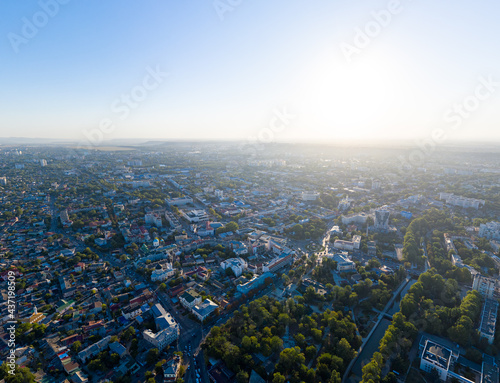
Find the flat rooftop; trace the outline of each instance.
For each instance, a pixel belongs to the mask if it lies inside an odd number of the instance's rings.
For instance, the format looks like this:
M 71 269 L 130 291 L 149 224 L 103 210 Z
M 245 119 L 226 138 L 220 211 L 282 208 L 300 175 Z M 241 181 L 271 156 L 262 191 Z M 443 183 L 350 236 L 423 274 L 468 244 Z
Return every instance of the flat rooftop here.
M 427 340 L 425 347 L 422 354 L 422 359 L 423 359 L 443 369 L 448 370 L 452 352 L 448 349 L 443 346 L 429 340 Z
M 483 309 L 481 319 L 480 330 L 481 334 L 491 337 L 495 336 L 495 332 L 497 317 L 498 307 L 499 305 L 497 301 L 486 299 L 485 304 L 484 302 Z

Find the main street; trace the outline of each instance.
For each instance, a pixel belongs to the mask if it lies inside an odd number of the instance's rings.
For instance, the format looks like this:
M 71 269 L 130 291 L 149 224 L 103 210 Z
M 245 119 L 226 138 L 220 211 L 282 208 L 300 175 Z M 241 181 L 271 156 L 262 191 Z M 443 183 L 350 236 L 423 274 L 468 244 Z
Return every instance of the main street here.
M 387 313 L 398 296 L 403 290 L 410 281 L 412 279 L 408 276 L 400 285 L 391 298 L 387 303 L 383 311 L 379 313 L 377 321 L 370 332 L 367 336 L 363 341 L 359 349 L 358 348 L 358 353 L 356 357 L 351 361 L 346 370 L 342 379 L 342 383 L 347 382 L 350 372 L 355 362 L 363 350 L 363 349 L 369 341 L 372 335 L 375 331 L 378 326 Z

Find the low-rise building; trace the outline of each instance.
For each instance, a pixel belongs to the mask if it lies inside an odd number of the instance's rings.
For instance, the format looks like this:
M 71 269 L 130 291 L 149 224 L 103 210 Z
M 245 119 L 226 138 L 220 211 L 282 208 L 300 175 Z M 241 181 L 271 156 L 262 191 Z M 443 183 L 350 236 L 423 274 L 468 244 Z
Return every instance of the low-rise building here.
M 167 328 L 156 333 L 155 333 L 148 329 L 143 332 L 144 340 L 148 342 L 161 351 L 166 347 L 179 338 L 180 330 L 177 323 L 175 326 Z
M 190 289 L 186 291 L 179 297 L 179 299 L 180 303 L 186 308 L 190 310 L 196 305 L 202 304 L 201 303 L 201 297 L 194 289 Z
M 170 206 L 180 206 L 185 205 L 191 203 L 193 203 L 193 199 L 190 197 L 185 196 L 183 197 L 174 198 L 170 199 L 166 199 L 166 203 Z
M 204 299 L 206 300 L 201 303 L 202 304 L 196 305 L 192 308 L 192 313 L 202 322 L 206 319 L 212 314 L 219 308 L 218 305 L 209 299 Z
M 196 210 L 191 210 L 186 212 L 184 211 L 180 211 L 181 215 L 187 220 L 191 223 L 204 222 L 208 221 L 209 219 L 208 215 L 205 210 L 199 209 L 194 209 Z
M 90 358 L 95 355 L 104 350 L 108 345 L 111 339 L 111 336 L 106 336 L 106 337 L 102 339 L 83 350 L 78 353 L 78 356 L 80 360 L 84 363 Z
M 448 377 L 450 366 L 452 362 L 452 358 L 458 359 L 458 355 L 454 354 L 452 350 L 430 340 L 426 340 L 425 344 L 424 349 L 421 356 L 420 369 L 429 373 L 434 369 L 438 372 L 439 376 L 442 381 L 446 381 Z
M 334 248 L 341 250 L 353 251 L 354 249 L 354 244 L 352 241 L 340 240 L 335 240 L 334 244 Z
M 346 216 L 342 216 L 342 223 L 345 225 L 356 224 L 361 225 L 365 224 L 369 216 L 369 215 L 363 212 L 362 213 L 358 213 Z
M 169 382 L 171 382 L 176 381 L 179 375 L 180 368 L 181 364 L 181 358 L 178 356 L 173 356 L 175 357 L 171 359 L 166 362 L 163 366 L 164 377 L 164 381 Z
M 469 198 L 461 196 L 457 196 L 451 193 L 446 193 L 442 192 L 439 196 L 439 200 L 445 200 L 446 204 L 457 206 L 465 208 L 471 208 L 478 209 L 485 205 L 485 201 L 473 198 Z
M 315 201 L 320 195 L 320 193 L 316 192 L 302 192 L 301 197 L 303 201 Z
M 341 252 L 343 253 L 338 253 L 334 254 L 332 258 L 337 264 L 337 270 L 340 271 L 345 271 L 356 270 L 356 266 L 355 263 L 351 260 L 346 252 Z
M 251 291 L 264 285 L 267 278 L 272 278 L 273 274 L 270 272 L 266 272 L 259 276 L 255 276 L 250 280 L 247 282 L 243 284 L 241 284 L 236 287 L 237 291 L 243 294 L 247 294 Z
M 151 307 L 152 314 L 155 320 L 156 329 L 158 330 L 157 334 L 150 330 L 145 330 L 143 333 L 144 339 L 161 350 L 179 338 L 180 331 L 180 327 L 171 314 L 166 311 L 161 304 L 156 304 Z
M 262 267 L 263 272 L 271 272 L 273 273 L 278 271 L 284 267 L 293 263 L 293 253 L 291 252 L 283 252 L 281 255 L 275 258 L 268 263 Z
M 225 271 L 228 267 L 229 268 L 233 271 L 234 275 L 237 277 L 241 276 L 243 272 L 247 269 L 248 265 L 246 261 L 241 258 L 232 258 L 224 261 L 220 264 L 221 268 Z
M 175 275 L 175 271 L 173 268 L 171 263 L 166 263 L 162 265 L 160 264 L 156 265 L 156 266 L 151 275 L 151 281 L 155 282 L 158 281 L 164 281 L 174 276 Z
M 162 218 L 160 214 L 158 213 L 152 212 L 145 215 L 145 223 L 148 225 L 154 226 L 158 228 L 161 228 L 162 226 Z

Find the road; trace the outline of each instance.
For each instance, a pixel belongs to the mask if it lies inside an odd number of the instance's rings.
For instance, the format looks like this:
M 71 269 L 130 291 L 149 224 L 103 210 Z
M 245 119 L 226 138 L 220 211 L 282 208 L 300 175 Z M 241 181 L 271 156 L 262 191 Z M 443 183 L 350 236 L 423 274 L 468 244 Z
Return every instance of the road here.
M 430 267 L 429 261 L 427 256 L 426 245 L 425 247 L 425 242 L 422 242 L 421 245 L 423 252 L 423 253 L 425 257 L 424 272 L 431 268 Z
M 346 370 L 342 379 L 342 383 L 346 382 L 353 366 L 358 357 L 361 353 L 363 349 L 370 339 L 372 335 L 384 317 L 387 312 L 394 302 L 395 300 L 408 283 L 410 282 L 411 278 L 407 277 L 400 285 L 386 305 L 383 310 L 379 315 L 376 323 L 370 332 L 364 340 L 358 351 L 356 358 L 351 361 Z

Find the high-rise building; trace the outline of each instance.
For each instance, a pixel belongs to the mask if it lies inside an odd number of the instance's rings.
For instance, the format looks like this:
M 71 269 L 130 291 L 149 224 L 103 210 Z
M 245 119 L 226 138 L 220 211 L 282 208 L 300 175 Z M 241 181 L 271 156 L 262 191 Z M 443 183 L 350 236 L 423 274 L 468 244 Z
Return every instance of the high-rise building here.
M 488 223 L 480 225 L 479 234 L 480 237 L 483 237 L 487 239 L 500 239 L 500 222 L 495 222 L 493 221 Z
M 389 219 L 390 213 L 388 210 L 382 209 L 377 209 L 379 210 L 375 210 L 375 220 L 374 225 L 376 229 L 383 229 L 387 230 L 389 227 Z
M 497 319 L 497 315 L 499 304 L 497 300 L 486 299 L 483 307 L 480 326 L 479 325 L 480 336 L 487 339 L 490 344 L 492 344 L 494 340 Z
M 473 289 L 478 291 L 485 297 L 489 299 L 496 299 L 500 298 L 500 280 L 483 276 L 480 274 L 475 274 L 473 284 Z
M 215 197 L 221 199 L 225 198 L 224 197 L 223 194 L 223 190 L 218 189 L 217 188 L 214 192 Z

